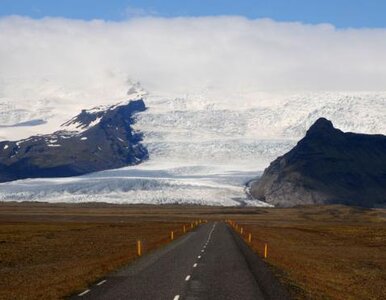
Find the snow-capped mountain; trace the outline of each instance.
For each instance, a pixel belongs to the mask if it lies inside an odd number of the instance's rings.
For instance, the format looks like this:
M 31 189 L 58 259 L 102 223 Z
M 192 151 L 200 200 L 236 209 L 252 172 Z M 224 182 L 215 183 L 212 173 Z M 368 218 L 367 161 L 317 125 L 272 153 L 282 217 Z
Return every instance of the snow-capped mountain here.
M 207 90 L 199 94 L 189 94 L 181 96 L 158 94 L 154 92 L 146 94 L 138 84 L 130 88 L 129 96 L 124 95 L 120 100 L 140 94 L 149 109 L 137 114 L 134 129 L 143 133 L 143 144 L 149 152 L 149 160 L 139 165 L 63 179 L 28 179 L 0 185 L 0 199 L 55 201 L 101 201 L 127 203 L 190 203 L 224 205 L 263 205 L 259 201 L 249 200 L 246 196 L 244 188 L 246 182 L 262 172 L 272 160 L 290 150 L 305 133 L 310 124 L 320 117 L 327 117 L 343 130 L 367 133 L 386 133 L 386 93 L 334 93 L 276 94 L 244 93 L 236 90 L 231 94 L 223 95 Z M 8 137 L 15 132 L 19 135 L 34 130 L 38 133 L 44 133 L 46 124 L 57 124 L 76 130 L 84 130 L 99 120 L 103 108 L 91 110 L 86 116 L 81 114 L 67 122 L 56 107 L 53 111 L 48 104 L 44 113 L 37 110 L 27 118 L 19 118 L 16 122 L 5 116 L 0 116 L 0 126 L 40 120 L 45 124 L 30 124 L 24 127 L 0 127 L 0 136 Z M 118 100 L 114 97 L 109 100 L 98 100 L 100 105 L 113 105 Z M 77 103 L 72 105 L 67 104 L 70 112 L 81 104 Z M 9 108 L 13 113 L 18 109 Z
M 78 175 L 136 164 L 148 158 L 148 151 L 141 145 L 142 135 L 133 131 L 131 127 L 134 121 L 134 114 L 146 110 L 144 103 L 142 99 L 107 107 L 100 107 L 90 110 L 84 110 L 77 116 L 62 125 L 63 130 L 46 135 L 38 135 L 18 141 L 6 141 L 0 142 L 0 182 L 3 182 L 26 178 L 51 177 L 65 177 Z
M 122 79 L 117 75 L 113 75 L 111 81 L 104 81 L 103 85 L 94 86 L 90 81 L 90 88 L 71 86 L 61 86 L 53 81 L 38 79 L 31 79 L 28 84 L 24 81 L 20 82 L 17 78 L 11 78 L 7 80 L 0 78 L 0 141 L 7 140 L 14 141 L 29 138 L 30 136 L 48 134 L 63 129 L 67 131 L 68 127 L 61 128 L 62 125 L 85 109 L 99 108 L 103 110 L 118 103 L 125 102 L 132 100 L 142 99 L 147 93 L 138 83 Z

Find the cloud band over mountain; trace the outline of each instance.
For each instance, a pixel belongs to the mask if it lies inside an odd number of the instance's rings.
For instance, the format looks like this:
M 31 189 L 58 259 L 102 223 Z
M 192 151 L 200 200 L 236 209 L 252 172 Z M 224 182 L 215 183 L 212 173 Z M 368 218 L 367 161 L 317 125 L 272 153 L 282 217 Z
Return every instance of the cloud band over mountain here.
M 123 22 L 85 21 L 56 18 L 33 19 L 15 16 L 0 18 L 0 82 L 18 78 L 21 86 L 35 78 L 53 81 L 68 88 L 88 89 L 105 84 L 115 79 L 116 73 L 140 81 L 150 90 L 182 93 L 204 88 L 224 90 L 283 91 L 317 91 L 324 90 L 377 91 L 384 90 L 386 80 L 386 29 L 337 29 L 328 24 L 310 25 L 299 23 L 282 23 L 267 19 L 250 20 L 242 17 L 161 18 L 153 17 L 136 18 Z M 1 92 L 7 93 L 4 85 Z

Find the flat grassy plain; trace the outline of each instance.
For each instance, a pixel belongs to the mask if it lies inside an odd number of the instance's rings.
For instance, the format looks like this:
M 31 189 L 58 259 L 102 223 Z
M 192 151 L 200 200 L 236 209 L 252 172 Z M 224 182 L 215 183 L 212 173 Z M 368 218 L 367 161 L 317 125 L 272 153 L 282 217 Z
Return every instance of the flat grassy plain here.
M 136 209 L 123 210 L 119 207 L 89 207 L 59 205 L 55 206 L 38 204 L 21 204 L 15 205 L 1 204 L 0 212 L 0 299 L 59 299 L 86 288 L 88 284 L 119 267 L 132 261 L 137 257 L 136 248 L 137 238 L 142 241 L 144 254 L 169 242 L 170 238 L 170 231 L 174 231 L 176 238 L 182 233 L 183 220 L 176 217 L 162 217 L 160 213 L 149 217 L 146 209 L 142 209 L 139 216 Z
M 261 256 L 264 243 L 268 243 L 269 249 L 267 261 L 279 278 L 289 289 L 294 299 L 386 299 L 386 209 L 368 210 L 341 206 L 303 207 L 287 209 L 245 208 L 226 208 L 187 206 L 164 206 L 88 204 L 0 203 L 0 299 L 58 299 L 82 290 L 109 272 L 136 259 L 136 239 L 142 239 L 145 253 L 169 243 L 170 230 L 174 230 L 177 237 L 182 235 L 182 226 L 198 219 L 217 220 L 231 219 L 242 225 L 246 233 L 252 232 L 252 246 Z
M 386 299 L 386 209 L 364 209 L 339 206 L 322 206 L 285 209 L 259 209 L 257 215 L 250 215 L 235 219 L 243 229 L 243 236 L 247 241 L 248 233 L 252 233 L 252 248 L 263 257 L 265 243 L 268 245 L 268 256 L 267 261 L 283 283 L 287 286 L 294 299 Z

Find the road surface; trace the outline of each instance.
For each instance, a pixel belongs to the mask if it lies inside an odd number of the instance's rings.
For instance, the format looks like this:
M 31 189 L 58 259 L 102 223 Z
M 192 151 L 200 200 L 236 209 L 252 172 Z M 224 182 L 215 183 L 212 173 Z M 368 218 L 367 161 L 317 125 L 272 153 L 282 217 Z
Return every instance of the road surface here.
M 258 263 L 263 264 L 259 258 L 251 252 L 247 254 L 248 248 L 232 231 L 225 223 L 214 222 L 201 225 L 193 231 L 189 233 L 165 247 L 148 255 L 143 256 L 134 263 L 103 279 L 79 294 L 72 296 L 71 299 L 125 299 L 152 300 L 157 299 L 174 300 L 215 299 L 223 300 L 274 299 L 283 299 L 282 295 L 269 295 L 266 288 L 258 284 L 258 274 L 261 270 L 256 270 Z M 268 276 L 268 280 L 262 282 L 270 288 L 277 286 L 277 282 L 271 284 L 274 279 Z M 248 259 L 248 255 L 254 257 Z M 263 274 L 268 270 L 262 270 Z M 267 267 L 259 266 L 263 269 Z

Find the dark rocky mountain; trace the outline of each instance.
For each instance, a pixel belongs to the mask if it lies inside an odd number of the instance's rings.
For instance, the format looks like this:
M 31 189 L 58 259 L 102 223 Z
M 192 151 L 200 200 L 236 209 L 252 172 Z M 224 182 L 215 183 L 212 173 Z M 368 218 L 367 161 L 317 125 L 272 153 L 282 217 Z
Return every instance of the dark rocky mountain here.
M 305 137 L 289 152 L 273 161 L 260 178 L 249 183 L 250 193 L 253 197 L 267 202 L 276 206 L 287 207 L 297 205 L 320 204 L 329 204 L 336 203 L 369 207 L 386 205 L 386 136 L 380 135 L 370 135 L 351 133 L 346 133 L 334 128 L 332 123 L 328 119 L 320 118 L 309 128 Z
M 49 135 L 33 136 L 27 139 L 18 141 L 6 141 L 0 142 L 0 183 L 24 178 L 45 177 L 60 177 L 73 176 L 108 169 L 137 164 L 148 158 L 148 151 L 141 143 L 142 135 L 134 131 L 131 126 L 134 122 L 134 114 L 146 110 L 143 100 L 136 100 L 128 103 L 102 108 L 96 108 L 88 111 L 84 110 L 76 117 L 62 125 L 63 129 Z

